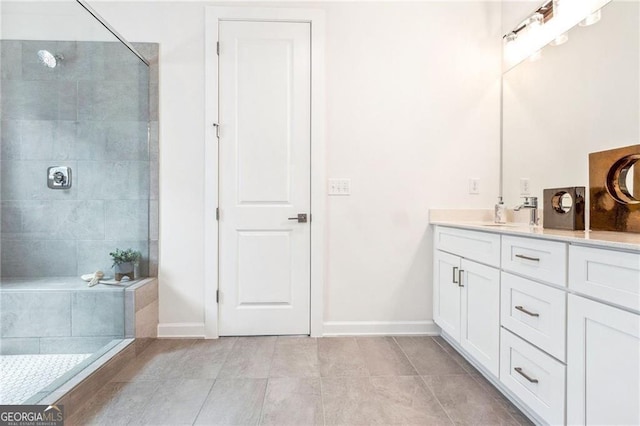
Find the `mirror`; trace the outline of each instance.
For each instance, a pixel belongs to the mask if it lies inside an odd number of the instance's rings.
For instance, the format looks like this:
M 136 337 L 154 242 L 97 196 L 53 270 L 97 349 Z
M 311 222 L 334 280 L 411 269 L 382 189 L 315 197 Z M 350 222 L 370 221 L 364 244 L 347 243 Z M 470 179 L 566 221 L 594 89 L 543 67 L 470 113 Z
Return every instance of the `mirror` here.
M 640 164 L 637 163 L 640 159 L 640 154 L 633 154 L 624 157 L 615 162 L 610 168 L 606 178 L 606 188 L 610 195 L 618 202 L 622 204 L 640 204 L 640 184 L 639 180 Z
M 551 203 L 554 210 L 559 213 L 564 214 L 570 212 L 573 205 L 573 198 L 569 193 L 565 192 L 559 192 L 552 197 Z
M 638 159 L 635 159 L 632 163 L 623 170 L 620 175 L 621 183 L 621 188 L 624 193 L 635 201 L 640 203 L 640 164 L 638 164 Z
M 640 3 L 621 0 L 614 0 L 601 9 L 601 21 L 586 27 L 576 26 L 568 32 L 568 41 L 560 45 L 549 45 L 542 49 L 540 58 L 536 61 L 526 60 L 503 74 L 503 196 L 509 208 L 519 203 L 521 196 L 520 179 L 529 179 L 530 195 L 540 197 L 544 188 L 582 186 L 589 187 L 589 153 L 637 144 L 640 140 Z M 619 185 L 622 192 L 626 191 L 632 199 L 640 200 L 640 163 L 627 165 L 626 170 L 619 170 L 619 178 L 625 181 Z

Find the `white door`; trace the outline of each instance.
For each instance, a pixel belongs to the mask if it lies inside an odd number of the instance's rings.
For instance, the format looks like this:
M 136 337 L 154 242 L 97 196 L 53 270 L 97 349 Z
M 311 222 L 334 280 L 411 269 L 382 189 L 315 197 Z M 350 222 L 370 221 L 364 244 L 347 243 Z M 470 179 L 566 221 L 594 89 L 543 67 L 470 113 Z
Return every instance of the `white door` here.
M 574 295 L 568 295 L 567 363 L 567 423 L 573 425 L 640 425 L 640 315 L 625 311 Z
M 219 119 L 221 126 L 219 145 L 219 202 L 220 206 L 219 239 L 220 335 L 310 334 L 310 223 L 290 219 L 310 212 L 310 23 L 225 21 L 219 23 Z
M 462 288 L 461 297 L 461 332 L 460 345 L 498 378 L 499 372 L 499 364 L 500 350 L 499 346 L 500 324 L 500 274 L 498 269 L 463 259 L 461 263 L 462 276 L 461 281 Z
M 460 300 L 459 271 L 461 258 L 438 250 L 436 250 L 434 257 L 434 322 L 440 326 L 444 331 L 458 342 L 460 338 Z

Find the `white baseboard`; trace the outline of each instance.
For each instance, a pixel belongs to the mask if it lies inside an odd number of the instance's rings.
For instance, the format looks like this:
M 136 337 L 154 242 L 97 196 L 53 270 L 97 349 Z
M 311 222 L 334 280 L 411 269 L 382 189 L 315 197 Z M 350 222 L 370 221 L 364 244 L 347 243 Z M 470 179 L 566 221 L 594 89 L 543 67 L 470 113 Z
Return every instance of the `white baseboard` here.
M 160 323 L 157 329 L 159 338 L 205 338 L 205 323 Z
M 323 327 L 323 336 L 362 335 L 440 335 L 440 328 L 431 320 L 423 321 L 334 321 L 324 322 Z

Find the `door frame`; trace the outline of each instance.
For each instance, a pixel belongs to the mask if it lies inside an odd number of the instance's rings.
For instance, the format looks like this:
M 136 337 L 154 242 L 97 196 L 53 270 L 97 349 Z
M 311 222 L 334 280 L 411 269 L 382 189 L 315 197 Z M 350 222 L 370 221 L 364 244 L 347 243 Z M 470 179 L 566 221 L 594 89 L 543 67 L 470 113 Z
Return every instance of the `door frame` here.
M 324 71 L 325 29 L 325 13 L 321 10 L 313 9 L 234 7 L 206 6 L 205 11 L 205 132 L 204 163 L 205 171 L 204 194 L 204 282 L 204 338 L 219 338 L 219 314 L 216 292 L 219 287 L 219 222 L 215 219 L 219 198 L 219 172 L 218 141 L 213 123 L 218 123 L 218 59 L 216 48 L 219 38 L 218 25 L 220 21 L 296 22 L 309 23 L 311 28 L 311 188 L 310 229 L 311 235 L 310 260 L 310 332 L 312 337 L 320 337 L 323 333 L 323 298 L 326 267 L 326 156 L 325 133 L 325 75 Z M 220 131 L 224 132 L 224 123 L 220 123 Z

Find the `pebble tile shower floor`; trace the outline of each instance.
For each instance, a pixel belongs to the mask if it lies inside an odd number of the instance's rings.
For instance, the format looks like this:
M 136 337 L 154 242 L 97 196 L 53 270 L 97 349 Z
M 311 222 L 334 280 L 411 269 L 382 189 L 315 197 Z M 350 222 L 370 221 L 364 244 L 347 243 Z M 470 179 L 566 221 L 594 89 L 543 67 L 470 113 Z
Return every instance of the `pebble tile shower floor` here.
M 476 424 L 517 425 L 530 423 L 519 410 L 507 400 L 440 337 L 339 337 L 335 338 L 273 337 L 221 338 L 217 340 L 156 340 L 120 371 L 66 422 L 65 426 L 94 424 L 115 425 L 167 425 L 214 424 L 311 425 L 412 424 L 429 425 Z
M 19 404 L 24 402 L 58 378 L 63 375 L 92 354 L 35 354 L 33 355 L 0 355 L 0 404 L 5 405 Z

